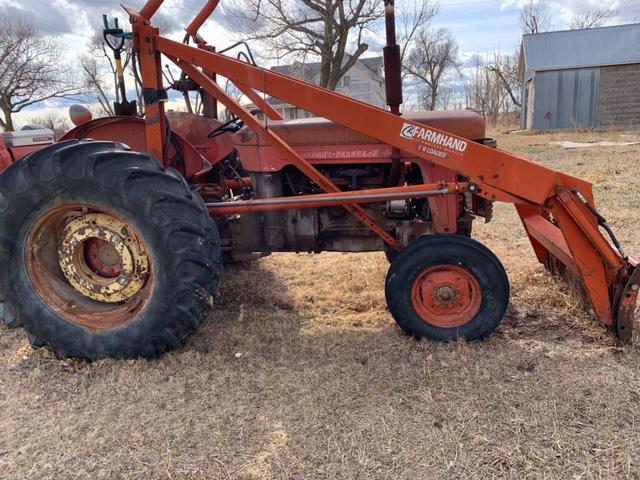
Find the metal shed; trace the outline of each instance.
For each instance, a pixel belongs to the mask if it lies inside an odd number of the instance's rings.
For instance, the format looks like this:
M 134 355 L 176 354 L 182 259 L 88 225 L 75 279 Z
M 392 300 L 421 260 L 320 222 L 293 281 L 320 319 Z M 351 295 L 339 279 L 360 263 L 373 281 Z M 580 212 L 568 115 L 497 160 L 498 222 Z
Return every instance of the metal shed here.
M 640 126 L 640 23 L 618 26 L 523 35 L 520 65 L 523 113 L 521 117 L 522 129 L 543 130 L 577 128 Z

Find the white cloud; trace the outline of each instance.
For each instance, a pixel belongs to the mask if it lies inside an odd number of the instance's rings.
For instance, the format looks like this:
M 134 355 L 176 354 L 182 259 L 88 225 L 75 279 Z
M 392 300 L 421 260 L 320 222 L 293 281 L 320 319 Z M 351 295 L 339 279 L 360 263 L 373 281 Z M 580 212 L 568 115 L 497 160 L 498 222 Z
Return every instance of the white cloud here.
M 110 19 L 117 17 L 121 26 L 128 27 L 128 18 L 126 13 L 120 6 L 121 0 L 53 0 L 49 1 L 31 0 L 0 0 L 0 7 L 8 8 L 24 15 L 45 35 L 52 35 L 60 38 L 68 45 L 69 49 L 76 52 L 84 50 L 92 34 L 102 29 L 102 15 L 107 14 Z M 204 0 L 166 0 L 153 18 L 154 24 L 161 25 L 165 34 L 173 33 L 180 37 L 183 30 L 204 4 Z M 223 7 L 219 6 L 213 17 L 213 21 L 217 23 L 216 33 L 224 38 L 228 37 L 224 28 L 223 15 Z M 144 4 L 142 0 L 127 2 L 139 8 Z M 208 26 L 213 22 L 209 22 L 204 25 Z
M 618 13 L 617 15 L 607 20 L 605 24 L 612 24 L 629 23 L 640 21 L 640 3 L 636 0 L 534 0 L 534 3 L 544 2 L 548 4 L 552 14 L 554 29 L 564 29 L 570 24 L 573 18 L 591 11 L 595 11 L 603 9 L 609 9 Z M 501 4 L 500 11 L 515 10 L 520 8 L 524 5 L 529 4 L 531 0 L 504 0 Z

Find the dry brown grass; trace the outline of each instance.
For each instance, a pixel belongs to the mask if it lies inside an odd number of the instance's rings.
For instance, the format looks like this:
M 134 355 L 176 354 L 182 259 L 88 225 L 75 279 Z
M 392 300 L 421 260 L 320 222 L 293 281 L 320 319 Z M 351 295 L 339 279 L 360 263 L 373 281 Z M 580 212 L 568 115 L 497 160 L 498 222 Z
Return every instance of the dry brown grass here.
M 108 360 L 92 363 L 58 360 L 45 350 L 31 351 L 22 333 L 0 329 L 0 478 L 94 479 L 269 478 L 413 479 L 434 478 L 640 478 L 640 350 L 636 347 L 620 348 L 566 293 L 567 288 L 548 277 L 534 259 L 511 205 L 499 206 L 495 223 L 477 228 L 476 237 L 494 249 L 508 268 L 513 288 L 512 303 L 500 331 L 485 343 L 443 345 L 409 340 L 400 334 L 384 306 L 383 283 L 387 266 L 382 254 L 273 255 L 249 269 L 228 268 L 215 314 L 183 349 L 153 362 Z M 640 256 L 640 148 L 634 147 L 566 151 L 546 145 L 549 140 L 617 139 L 619 133 L 521 136 L 499 135 L 501 146 L 596 182 L 599 205 L 630 252 Z

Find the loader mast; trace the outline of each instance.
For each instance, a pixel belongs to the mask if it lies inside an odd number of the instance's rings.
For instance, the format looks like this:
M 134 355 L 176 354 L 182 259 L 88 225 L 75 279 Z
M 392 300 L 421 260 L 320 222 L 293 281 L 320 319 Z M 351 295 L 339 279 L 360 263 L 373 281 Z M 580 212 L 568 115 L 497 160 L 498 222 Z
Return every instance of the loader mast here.
M 166 99 L 160 68 L 160 56 L 165 55 L 210 95 L 244 121 L 263 142 L 268 142 L 326 193 L 339 193 L 340 189 L 270 129 L 267 121 L 259 120 L 238 102 L 225 93 L 211 77 L 212 73 L 227 78 L 248 95 L 268 95 L 363 134 L 424 161 L 450 169 L 465 178 L 478 195 L 488 200 L 514 203 L 539 261 L 550 269 L 557 263 L 579 278 L 593 308 L 594 314 L 601 323 L 615 329 L 623 340 L 630 339 L 638 290 L 638 264 L 603 236 L 594 207 L 592 188 L 589 183 L 500 150 L 489 147 L 399 116 L 399 106 L 402 101 L 398 80 L 399 56 L 392 29 L 393 1 L 386 0 L 388 45 L 385 49 L 385 59 L 392 65 L 398 60 L 398 67 L 388 71 L 387 96 L 391 111 L 378 108 L 325 89 L 220 54 L 200 43 L 195 47 L 165 38 L 149 23 L 163 0 L 149 0 L 140 12 L 127 8 L 132 23 L 135 49 L 139 53 L 146 105 L 146 128 L 149 151 L 165 161 L 166 122 L 162 100 Z M 364 211 L 357 199 L 345 199 L 341 205 L 394 248 L 400 248 L 399 242 Z M 188 34 L 197 39 L 197 30 L 217 6 L 217 1 L 208 1 L 189 28 Z M 416 194 L 408 187 L 395 185 L 384 192 L 409 199 Z M 313 195 L 295 197 L 300 205 L 313 199 Z M 246 204 L 246 213 L 255 207 Z M 236 213 L 243 211 L 241 206 L 235 206 Z

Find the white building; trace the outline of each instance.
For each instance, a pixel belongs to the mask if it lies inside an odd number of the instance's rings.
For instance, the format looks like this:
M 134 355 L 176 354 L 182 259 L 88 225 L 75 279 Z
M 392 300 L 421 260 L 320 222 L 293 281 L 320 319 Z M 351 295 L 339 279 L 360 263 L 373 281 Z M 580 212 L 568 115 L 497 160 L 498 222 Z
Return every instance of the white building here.
M 352 67 L 340 81 L 335 91 L 352 98 L 380 107 L 385 107 L 385 88 L 383 72 L 383 57 L 359 58 Z M 319 84 L 320 74 L 320 63 L 306 63 L 296 62 L 290 65 L 271 67 L 272 71 L 293 77 L 310 83 Z M 266 100 L 286 119 L 310 118 L 315 115 L 275 98 L 270 97 Z

